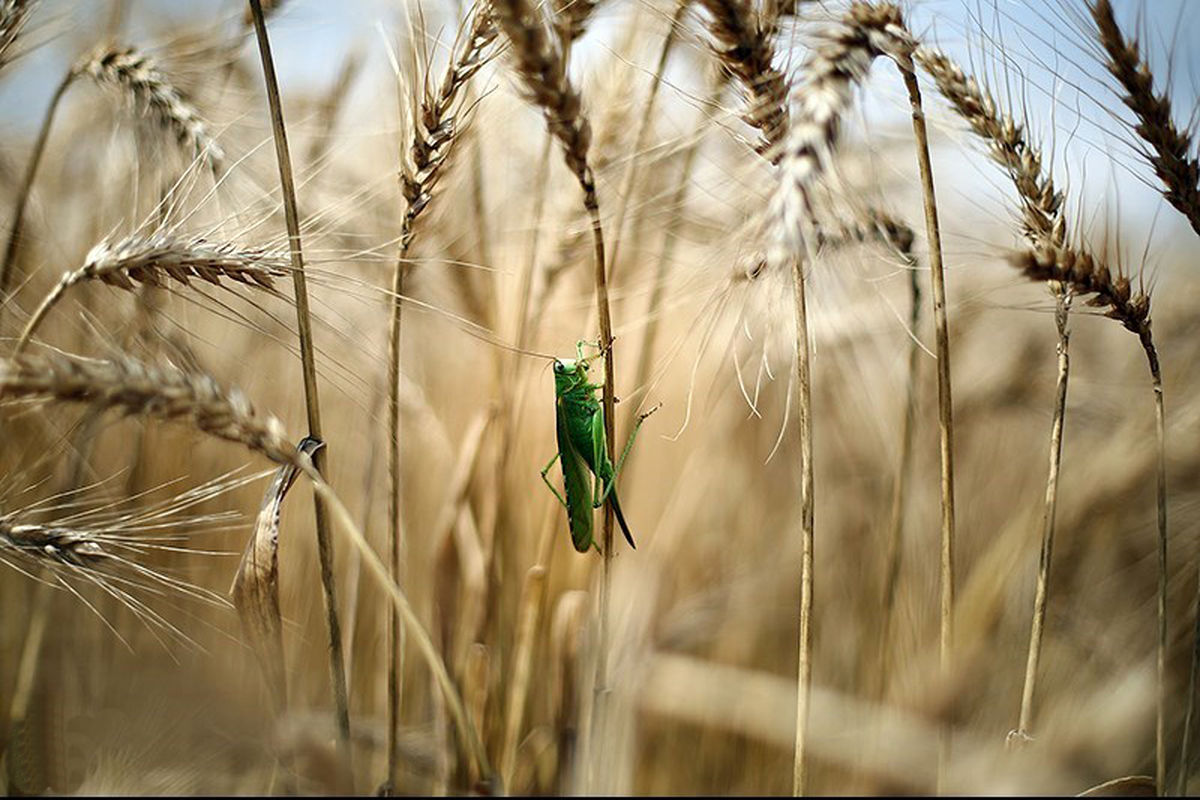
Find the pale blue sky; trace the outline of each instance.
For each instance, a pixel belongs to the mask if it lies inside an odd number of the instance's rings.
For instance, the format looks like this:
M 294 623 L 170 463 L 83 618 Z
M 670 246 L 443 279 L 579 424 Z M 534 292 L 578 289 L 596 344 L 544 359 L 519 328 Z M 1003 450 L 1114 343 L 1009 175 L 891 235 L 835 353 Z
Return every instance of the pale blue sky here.
M 1130 133 L 1112 118 L 1112 113 L 1125 114 L 1090 45 L 1090 29 L 1081 0 L 916 0 L 907 4 L 911 26 L 925 41 L 934 40 L 979 74 L 992 74 L 999 89 L 1009 88 L 1016 103 L 1025 106 L 1035 132 L 1060 154 L 1056 166 L 1069 171 L 1073 191 L 1102 191 L 1119 198 L 1121 214 L 1151 215 L 1161 208 L 1144 167 L 1130 152 Z M 329 85 L 349 48 L 366 48 L 370 55 L 369 68 L 384 66 L 382 28 L 392 33 L 401 27 L 406 11 L 403 0 L 287 0 L 272 23 L 272 39 L 283 91 Z M 55 84 L 72 58 L 102 35 L 110 3 L 42 0 L 29 40 L 41 45 L 7 70 L 0 82 L 0 136 L 11 142 L 29 136 Z M 1200 3 L 1195 0 L 1114 0 L 1119 19 L 1125 30 L 1139 32 L 1159 76 L 1169 74 L 1179 122 L 1188 124 L 1196 110 L 1200 73 Z M 172 30 L 198 22 L 221 23 L 230 31 L 245 5 L 234 0 L 128 0 L 124 39 L 148 45 Z M 610 21 L 628 6 L 602 2 L 592 34 L 578 56 L 584 64 Z M 899 96 L 865 105 L 866 116 L 900 117 L 904 109 Z M 423 4 L 432 30 L 447 18 L 451 2 Z M 999 40 L 1007 57 L 1006 64 L 995 63 L 997 48 L 986 39 Z M 996 184 L 987 166 L 962 164 Z M 370 100 L 366 84 L 361 81 L 354 96 L 359 103 Z M 1176 225 L 1174 219 L 1161 219 L 1158 225 Z

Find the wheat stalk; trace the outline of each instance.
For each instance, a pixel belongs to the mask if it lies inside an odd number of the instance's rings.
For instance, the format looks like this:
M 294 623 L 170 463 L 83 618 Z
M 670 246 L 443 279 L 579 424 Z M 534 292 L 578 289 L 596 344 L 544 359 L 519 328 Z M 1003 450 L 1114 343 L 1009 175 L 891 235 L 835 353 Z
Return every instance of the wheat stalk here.
M 1200 235 L 1200 161 L 1196 158 L 1191 137 L 1174 123 L 1171 101 L 1166 93 L 1155 93 L 1151 68 L 1141 57 L 1138 40 L 1127 40 L 1117 25 L 1110 0 L 1094 0 L 1089 5 L 1102 47 L 1107 55 L 1107 68 L 1123 89 L 1123 102 L 1139 118 L 1134 130 L 1148 146 L 1142 151 L 1165 187 L 1164 196 L 1189 222 L 1195 231 Z
M 1020 206 L 1023 235 L 1033 247 L 1063 245 L 1065 238 L 1065 219 L 1063 213 L 1063 196 L 1044 167 L 1040 150 L 1028 140 L 1024 126 L 1002 110 L 992 95 L 941 51 L 921 47 L 914 55 L 917 61 L 933 78 L 941 93 L 977 135 L 987 143 L 990 157 L 1007 172 L 1015 188 Z M 1061 283 L 1052 280 L 1048 284 L 1056 299 L 1056 312 L 1058 372 L 1050 442 L 1049 463 L 1042 526 L 1042 542 L 1029 646 L 1018 726 L 1009 736 L 1010 744 L 1029 740 L 1032 726 L 1033 700 L 1042 645 L 1055 526 L 1058 480 L 1061 464 L 1067 385 L 1069 377 L 1069 339 L 1068 320 L 1070 296 Z
M 473 14 L 461 48 L 451 61 L 437 89 L 433 90 L 426 83 L 418 108 L 414 110 L 412 137 L 405 151 L 401 171 L 401 187 L 406 206 L 402 221 L 399 247 L 391 288 L 388 361 L 389 429 L 388 471 L 390 484 L 388 503 L 390 565 L 394 581 L 400 581 L 403 540 L 400 505 L 400 403 L 401 343 L 405 284 L 411 267 L 409 255 L 415 234 L 415 224 L 432 199 L 434 191 L 463 128 L 460 107 L 465 90 L 472 78 L 490 59 L 491 47 L 498 33 L 487 5 L 480 3 Z M 401 653 L 403 638 L 399 618 L 393 611 L 389 625 L 388 716 L 389 747 L 388 768 L 389 786 L 396 787 L 398 779 L 399 704 L 401 693 Z
M 249 0 L 259 51 L 271 121 L 290 251 L 306 410 L 309 437 L 323 442 L 312 326 L 304 264 L 299 218 L 291 160 L 279 91 L 268 34 L 260 0 Z M 319 491 L 314 500 L 315 529 L 325 609 L 332 689 L 340 755 L 351 790 L 353 786 L 352 755 L 350 745 L 349 703 L 334 571 L 334 556 L 325 501 Z M 325 448 L 319 448 L 313 456 L 312 468 L 319 474 L 324 467 Z
M 77 76 L 76 70 L 72 69 L 66 73 L 57 86 L 47 107 L 17 194 L 15 206 L 6 241 L 3 259 L 0 263 L 0 312 L 2 312 L 10 299 L 9 288 L 12 284 L 18 256 L 23 240 L 25 215 L 35 179 L 40 166 L 54 118 L 64 95 Z
M 794 755 L 793 792 L 801 795 L 805 789 L 807 720 L 811 684 L 813 504 L 811 395 L 803 263 L 810 262 L 819 235 L 814 221 L 812 191 L 817 178 L 829 168 L 841 121 L 851 99 L 854 87 L 862 82 L 876 56 L 887 55 L 896 60 L 909 94 L 924 197 L 929 244 L 938 353 L 939 414 L 942 468 L 942 566 L 941 643 L 943 670 L 948 669 L 951 637 L 950 620 L 953 597 L 954 498 L 953 493 L 953 433 L 949 341 L 940 235 L 923 111 L 911 58 L 917 44 L 906 28 L 900 9 L 891 3 L 854 2 L 838 23 L 827 29 L 804 63 L 801 80 L 792 94 L 795 109 L 779 160 L 779 178 L 768 209 L 768 263 L 792 265 L 796 329 L 796 370 L 800 393 L 799 432 L 802 456 L 801 521 L 802 556 L 796 747 Z
M 584 207 L 591 217 L 593 234 L 595 293 L 605 371 L 603 402 L 606 447 L 615 454 L 615 423 L 613 338 L 608 292 L 604 243 L 594 176 L 588 158 L 592 130 L 582 111 L 582 99 L 567 77 L 567 60 L 561 46 L 556 46 L 548 35 L 538 10 L 529 0 L 498 0 L 494 5 L 498 19 L 511 43 L 517 71 L 532 103 L 541 109 L 549 131 L 560 143 L 565 161 L 584 193 Z M 609 595 L 613 549 L 613 516 L 611 505 L 606 503 L 602 535 L 603 565 L 600 604 L 600 645 L 597 649 L 597 698 L 606 698 L 608 690 L 607 637 Z M 602 699 L 598 707 L 598 726 L 604 726 L 604 703 Z

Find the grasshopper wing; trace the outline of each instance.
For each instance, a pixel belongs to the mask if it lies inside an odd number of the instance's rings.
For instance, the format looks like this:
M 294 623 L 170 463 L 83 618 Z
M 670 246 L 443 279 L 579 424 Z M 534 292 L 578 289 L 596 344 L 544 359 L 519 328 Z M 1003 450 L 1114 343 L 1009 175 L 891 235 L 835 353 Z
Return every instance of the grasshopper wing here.
M 595 468 L 597 487 L 596 498 L 607 496 L 607 501 L 613 510 L 617 521 L 625 538 L 631 547 L 636 550 L 636 545 L 623 514 L 615 487 L 616 476 L 614 467 L 607 451 L 604 412 L 601 406 L 593 416 L 592 431 L 593 464 Z
M 569 527 L 574 546 L 578 552 L 587 552 L 593 544 L 593 522 L 591 472 L 585 460 L 571 441 L 563 403 L 560 399 L 556 404 L 556 425 L 560 462 L 563 470 L 565 494 L 568 510 Z

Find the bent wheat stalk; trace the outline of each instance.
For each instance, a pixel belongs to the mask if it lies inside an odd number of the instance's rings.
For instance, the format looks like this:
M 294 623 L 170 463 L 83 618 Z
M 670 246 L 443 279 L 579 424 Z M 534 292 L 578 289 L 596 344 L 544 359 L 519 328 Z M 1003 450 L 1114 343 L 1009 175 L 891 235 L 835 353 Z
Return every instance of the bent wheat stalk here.
M 1007 172 L 1015 188 L 1020 205 L 1023 234 L 1033 247 L 1062 245 L 1065 239 L 1065 219 L 1063 213 L 1063 195 L 1056 187 L 1050 174 L 1044 169 L 1040 150 L 1029 141 L 1024 126 L 1002 111 L 992 95 L 942 52 L 928 48 L 919 48 L 915 55 L 917 61 L 933 78 L 941 93 L 977 136 L 987 143 L 990 157 Z M 1050 452 L 1043 518 L 1041 554 L 1018 727 L 1008 735 L 1010 744 L 1017 744 L 1031 738 L 1034 696 L 1043 637 L 1055 523 L 1069 365 L 1069 336 L 1067 325 L 1071 291 L 1055 280 L 1048 285 L 1056 300 L 1058 374 L 1050 442 Z
M 78 75 L 75 69 L 70 69 L 56 88 L 45 113 L 19 189 L 2 261 L 0 261 L 0 313 L 9 301 L 9 288 L 13 281 L 13 275 L 24 233 L 25 216 L 30 195 L 45 149 L 51 127 L 58 108 L 65 93 Z
M 242 392 L 224 389 L 210 376 L 163 366 L 147 365 L 126 356 L 108 361 L 84 360 L 57 353 L 0 359 L 0 400 L 82 403 L 96 410 L 107 410 L 184 424 L 209 436 L 240 445 L 280 465 L 297 467 L 312 483 L 317 494 L 327 504 L 342 531 L 359 550 L 369 571 L 397 608 L 443 692 L 467 751 L 474 758 L 482 776 L 489 777 L 493 774 L 477 731 L 465 712 L 462 700 L 431 640 L 402 590 L 389 578 L 387 567 L 367 542 L 350 513 L 307 455 L 300 453 L 276 417 L 258 414 Z
M 249 0 L 261 61 L 271 119 L 290 249 L 309 436 L 323 442 L 313 338 L 293 174 L 277 80 L 260 0 Z M 331 679 L 339 748 L 347 780 L 353 789 L 353 775 L 350 742 L 350 724 L 344 656 L 333 566 L 334 557 L 324 498 L 318 495 L 314 502 L 315 524 L 329 644 Z M 325 447 L 313 454 L 312 466 L 319 473 L 324 465 Z

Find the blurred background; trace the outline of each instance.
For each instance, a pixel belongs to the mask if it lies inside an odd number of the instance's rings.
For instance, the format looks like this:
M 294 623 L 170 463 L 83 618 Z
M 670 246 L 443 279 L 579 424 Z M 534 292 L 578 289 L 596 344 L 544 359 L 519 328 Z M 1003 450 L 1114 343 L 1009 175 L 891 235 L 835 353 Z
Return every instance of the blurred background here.
M 548 355 L 573 356 L 577 340 L 596 340 L 589 227 L 574 183 L 501 52 L 473 80 L 446 171 L 415 231 L 402 352 L 404 587 L 453 677 L 505 789 L 513 793 L 781 794 L 791 790 L 799 588 L 799 450 L 795 435 L 790 275 L 749 275 L 774 174 L 753 151 L 741 91 L 718 80 L 703 10 L 683 13 L 645 142 L 634 141 L 675 5 L 614 0 L 599 4 L 570 61 L 591 125 L 602 216 L 620 253 L 611 267 L 620 442 L 636 414 L 655 405 L 619 482 L 637 551 L 618 543 L 613 566 L 606 724 L 591 727 L 601 556 L 571 549 L 565 514 L 537 475 L 556 449 Z M 1052 584 L 1032 743 L 1005 747 L 1017 722 L 1033 601 L 1055 377 L 1054 297 L 1008 265 L 1022 241 L 1010 182 L 925 82 L 949 284 L 957 441 L 959 553 L 954 674 L 938 676 L 938 437 L 924 227 L 907 98 L 893 64 L 879 60 L 846 121 L 830 208 L 882 207 L 918 232 L 914 263 L 878 242 L 829 247 L 808 271 L 814 358 L 816 502 L 815 657 L 810 790 L 830 794 L 934 792 L 941 731 L 953 731 L 944 789 L 964 793 L 1069 793 L 1154 768 L 1155 549 L 1153 404 L 1144 358 L 1134 336 L 1077 300 Z M 289 703 L 274 710 L 227 594 L 271 471 L 266 461 L 178 426 L 54 405 L 3 407 L 0 517 L 65 528 L 128 529 L 135 569 L 117 577 L 0 554 L 0 781 L 11 793 L 373 793 L 386 776 L 387 598 L 343 538 L 334 544 L 352 721 L 353 774 L 339 762 L 309 487 L 300 482 L 283 507 L 279 571 Z M 111 39 L 145 51 L 198 110 L 227 157 L 219 180 L 129 104 L 81 80 L 64 95 L 33 192 L 15 294 L 0 321 L 7 348 L 43 295 L 101 241 L 162 232 L 271 248 L 287 248 L 259 57 L 237 2 L 40 2 L 0 77 L 0 214 L 5 226 L 54 86 L 80 55 Z M 269 15 L 303 221 L 332 484 L 379 553 L 387 548 L 386 395 L 388 296 L 404 205 L 398 181 L 415 98 L 442 79 L 465 10 L 456 4 L 288 0 Z M 1171 528 L 1169 753 L 1179 752 L 1190 660 L 1200 497 L 1198 239 L 1162 196 L 1105 66 L 1083 3 L 926 1 L 904 5 L 911 29 L 981 78 L 1041 146 L 1065 197 L 1070 229 L 1150 291 L 1165 380 Z M 118 352 L 200 369 L 242 392 L 298 439 L 306 421 L 289 280 L 271 294 L 204 284 L 127 291 L 94 283 L 74 288 L 39 330 L 41 346 L 99 358 Z M 399 793 L 460 793 L 482 788 L 411 637 L 403 667 Z M 1117 4 L 1118 22 L 1139 39 L 1181 127 L 1194 129 L 1200 73 L 1200 5 L 1180 1 Z M 798 77 L 810 45 L 845 3 L 807 3 L 780 28 L 777 63 Z M 888 546 L 902 446 L 909 352 L 920 347 L 899 549 Z M 916 327 L 909 321 L 913 270 L 925 291 Z

